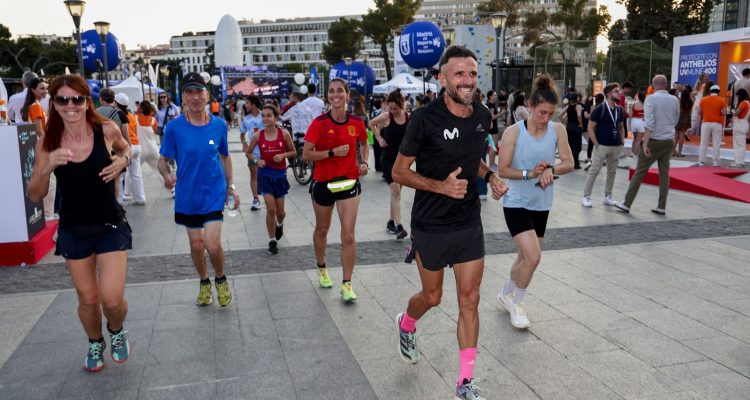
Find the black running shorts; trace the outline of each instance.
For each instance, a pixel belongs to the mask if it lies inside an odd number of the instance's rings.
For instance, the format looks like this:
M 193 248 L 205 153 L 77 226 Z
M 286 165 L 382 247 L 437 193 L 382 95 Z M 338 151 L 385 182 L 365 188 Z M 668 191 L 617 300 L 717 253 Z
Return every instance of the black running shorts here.
M 512 238 L 523 232 L 534 229 L 538 238 L 543 238 L 545 234 L 549 211 L 536 211 L 523 208 L 503 208 L 504 213 L 507 226 Z
M 319 205 L 329 207 L 334 205 L 336 201 L 352 198 L 358 196 L 361 192 L 361 186 L 359 180 L 357 179 L 353 189 L 337 192 L 335 193 L 330 191 L 327 186 L 328 182 L 312 181 L 310 189 L 312 200 Z
M 132 249 L 132 231 L 127 221 L 123 220 L 122 222 L 116 225 L 110 224 L 103 224 L 99 226 L 90 226 L 74 227 L 66 229 L 60 227 L 58 230 L 58 235 L 55 254 L 60 255 L 66 259 L 83 259 L 92 255 Z
M 421 266 L 430 271 L 439 271 L 447 266 L 452 268 L 454 264 L 464 263 L 480 259 L 485 255 L 483 228 L 479 226 L 448 232 L 426 232 L 412 228 L 413 244 L 418 258 L 421 262 Z
M 223 221 L 223 209 L 218 211 L 215 211 L 204 214 L 186 214 L 175 212 L 175 220 L 176 224 L 184 226 L 189 229 L 203 229 L 206 223 L 216 221 Z

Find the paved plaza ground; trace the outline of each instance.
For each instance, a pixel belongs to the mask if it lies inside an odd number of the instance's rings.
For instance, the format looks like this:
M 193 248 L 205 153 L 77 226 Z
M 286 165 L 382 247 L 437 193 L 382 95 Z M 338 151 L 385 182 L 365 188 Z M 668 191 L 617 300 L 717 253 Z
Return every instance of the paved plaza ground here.
M 126 296 L 131 306 L 126 323 L 133 352 L 130 360 L 119 366 L 106 357 L 107 368 L 95 375 L 81 369 L 86 343 L 76 312 L 77 301 L 62 260 L 50 254 L 39 266 L 0 269 L 0 399 L 451 399 L 458 368 L 455 322 L 458 312 L 453 274 L 447 270 L 442 304 L 418 322 L 421 363 L 407 366 L 398 356 L 395 317 L 420 286 L 416 265 L 402 263 L 407 243 L 385 233 L 389 190 L 375 172 L 365 177 L 357 225 L 358 258 L 353 283 L 359 297 L 354 305 L 342 304 L 337 289 L 318 288 L 311 242 L 314 220 L 307 188 L 292 182 L 284 235 L 278 256 L 266 255 L 265 210 L 251 212 L 248 176 L 234 130 L 231 142 L 235 178 L 243 203 L 240 216 L 225 219 L 222 239 L 227 253 L 227 270 L 235 298 L 228 308 L 194 306 L 198 283 L 189 257 L 186 233 L 173 224 L 172 200 L 151 171 L 146 169 L 147 206 L 126 205 L 134 236 Z M 486 399 L 749 399 L 750 390 L 750 205 L 671 190 L 665 217 L 649 212 L 656 204 L 658 188 L 644 184 L 629 215 L 603 205 L 604 172 L 598 177 L 590 210 L 579 206 L 586 172 L 578 171 L 555 181 L 555 205 L 550 217 L 541 264 L 527 296 L 531 328 L 519 331 L 510 325 L 507 312 L 497 306 L 495 297 L 508 274 L 515 252 L 502 216 L 501 202 L 482 202 L 487 255 L 480 305 L 481 326 L 476 371 Z M 340 281 L 338 222 L 333 218 L 328 261 L 334 281 Z M 614 196 L 623 199 L 628 182 L 625 168 L 618 171 Z M 403 190 L 402 211 L 408 222 L 414 191 Z

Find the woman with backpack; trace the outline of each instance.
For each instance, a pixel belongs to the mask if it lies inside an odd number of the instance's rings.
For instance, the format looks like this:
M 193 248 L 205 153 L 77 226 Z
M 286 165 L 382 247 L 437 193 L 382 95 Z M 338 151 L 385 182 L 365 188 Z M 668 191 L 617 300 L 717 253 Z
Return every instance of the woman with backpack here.
M 180 107 L 171 102 L 169 96 L 166 92 L 162 92 L 158 97 L 159 98 L 158 105 L 158 109 L 156 113 L 157 129 L 157 133 L 160 138 L 163 138 L 164 130 L 168 122 L 176 118 L 180 115 Z

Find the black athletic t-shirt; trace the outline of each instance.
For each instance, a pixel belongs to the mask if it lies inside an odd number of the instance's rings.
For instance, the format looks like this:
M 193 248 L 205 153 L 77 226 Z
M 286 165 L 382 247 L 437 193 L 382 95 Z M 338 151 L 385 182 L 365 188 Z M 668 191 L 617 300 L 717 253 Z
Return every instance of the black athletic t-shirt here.
M 422 176 L 442 181 L 459 166 L 463 169 L 457 178 L 468 180 L 468 189 L 464 199 L 459 200 L 435 193 L 417 190 L 412 210 L 411 227 L 421 230 L 432 232 L 443 232 L 481 225 L 480 212 L 481 208 L 476 184 L 479 164 L 487 149 L 487 137 L 491 124 L 491 112 L 479 102 L 474 101 L 472 115 L 466 118 L 455 116 L 448 110 L 443 96 L 416 111 L 412 115 L 399 151 L 403 155 L 416 158 L 416 171 Z

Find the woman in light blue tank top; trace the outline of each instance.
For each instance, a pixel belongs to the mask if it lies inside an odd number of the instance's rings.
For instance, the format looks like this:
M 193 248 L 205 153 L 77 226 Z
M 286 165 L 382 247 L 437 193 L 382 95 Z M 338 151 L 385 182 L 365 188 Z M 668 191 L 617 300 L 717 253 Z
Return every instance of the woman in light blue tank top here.
M 568 143 L 566 128 L 561 124 L 552 122 L 551 119 L 555 113 L 559 97 L 554 88 L 554 83 L 548 75 L 542 75 L 535 80 L 529 102 L 530 117 L 508 128 L 503 135 L 500 145 L 499 175 L 503 178 L 507 178 L 509 189 L 504 198 L 503 206 L 507 227 L 518 249 L 518 255 L 512 266 L 510 277 L 498 296 L 498 300 L 509 312 L 512 325 L 518 328 L 527 328 L 529 324 L 523 301 L 526 291 L 541 257 L 541 244 L 546 228 L 547 220 L 553 201 L 553 183 L 557 176 L 571 172 L 573 168 L 573 156 Z M 556 166 L 556 152 L 561 161 Z

